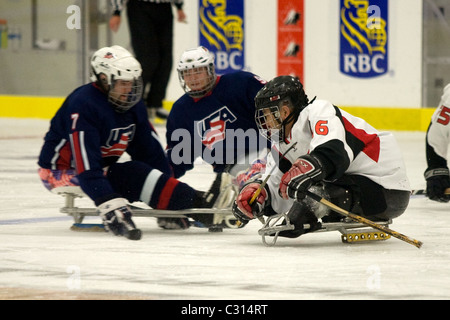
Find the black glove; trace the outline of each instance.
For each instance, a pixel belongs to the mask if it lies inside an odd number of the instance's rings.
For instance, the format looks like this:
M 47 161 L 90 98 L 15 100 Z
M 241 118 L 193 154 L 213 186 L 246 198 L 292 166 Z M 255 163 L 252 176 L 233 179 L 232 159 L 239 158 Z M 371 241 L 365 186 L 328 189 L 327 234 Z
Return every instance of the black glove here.
M 437 168 L 431 169 L 426 171 L 424 175 L 427 182 L 427 196 L 432 200 L 440 202 L 450 202 L 450 195 L 445 194 L 446 189 L 450 188 L 450 181 L 449 170 L 446 168 Z
M 98 206 L 103 223 L 107 231 L 111 231 L 114 235 L 119 236 L 123 236 L 131 240 L 139 240 L 141 237 L 141 230 L 137 229 L 134 223 L 131 218 L 132 214 L 124 198 L 115 198 L 105 202 Z
M 244 214 L 238 207 L 236 201 L 233 203 L 232 210 L 233 214 L 236 219 L 243 225 L 245 225 L 250 221 L 249 217 Z

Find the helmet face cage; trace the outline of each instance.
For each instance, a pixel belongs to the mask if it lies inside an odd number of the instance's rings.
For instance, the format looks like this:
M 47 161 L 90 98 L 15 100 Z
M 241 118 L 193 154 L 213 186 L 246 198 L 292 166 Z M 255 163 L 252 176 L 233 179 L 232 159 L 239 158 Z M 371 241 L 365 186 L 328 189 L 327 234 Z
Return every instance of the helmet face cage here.
M 197 98 L 203 97 L 205 95 L 215 86 L 216 76 L 214 62 L 214 56 L 204 47 L 201 46 L 196 48 L 185 51 L 181 57 L 177 67 L 179 82 L 184 91 L 192 97 Z
M 255 98 L 256 115 L 255 117 L 262 134 L 273 141 L 283 141 L 286 124 L 296 121 L 301 111 L 307 106 L 309 102 L 302 85 L 298 78 L 290 76 L 279 76 L 268 82 L 257 94 Z M 281 119 L 280 111 L 282 106 L 288 106 L 291 112 L 285 119 Z
M 113 75 L 111 82 L 110 89 L 108 93 L 108 101 L 114 105 L 116 111 L 122 113 L 127 111 L 140 101 L 143 91 L 143 83 L 141 77 L 132 80 L 116 79 Z
M 269 140 L 276 141 L 282 141 L 284 138 L 284 130 L 283 121 L 281 118 L 280 109 L 280 105 L 272 105 L 257 109 L 255 113 L 255 118 L 260 134 Z
M 186 93 L 195 98 L 203 97 L 205 95 L 214 87 L 215 83 L 216 77 L 213 65 L 206 67 L 196 67 L 188 69 L 180 70 L 178 71 L 179 81 L 181 86 Z M 186 78 L 188 79 L 186 82 Z

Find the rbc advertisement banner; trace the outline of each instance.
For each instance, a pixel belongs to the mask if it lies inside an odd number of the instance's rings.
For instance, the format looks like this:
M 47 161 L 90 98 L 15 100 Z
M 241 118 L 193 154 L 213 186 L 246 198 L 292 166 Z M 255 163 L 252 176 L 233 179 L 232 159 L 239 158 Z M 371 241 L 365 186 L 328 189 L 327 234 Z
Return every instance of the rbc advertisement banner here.
M 340 71 L 349 76 L 361 78 L 373 78 L 385 74 L 388 70 L 388 0 L 340 0 Z
M 223 74 L 243 69 L 244 67 L 244 5 L 243 0 L 199 0 L 199 16 L 200 44 L 210 50 L 215 56 L 216 73 Z

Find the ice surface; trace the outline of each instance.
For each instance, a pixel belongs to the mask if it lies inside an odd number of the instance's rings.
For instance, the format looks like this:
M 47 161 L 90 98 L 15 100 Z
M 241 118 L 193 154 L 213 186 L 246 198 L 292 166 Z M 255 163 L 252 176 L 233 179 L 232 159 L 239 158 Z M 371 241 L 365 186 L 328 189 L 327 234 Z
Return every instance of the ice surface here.
M 188 299 L 260 300 L 271 299 L 450 299 L 450 204 L 435 203 L 425 198 L 413 198 L 406 212 L 391 225 L 392 229 L 424 242 L 421 249 L 394 238 L 382 242 L 358 244 L 342 244 L 338 232 L 309 234 L 296 239 L 279 238 L 275 247 L 265 247 L 257 232 L 261 225 L 259 221 L 253 221 L 243 229 L 235 230 L 226 229 L 223 233 L 210 233 L 205 229 L 193 228 L 183 231 L 166 231 L 158 228 L 154 218 L 135 218 L 135 222 L 144 231 L 141 241 L 131 241 L 105 233 L 84 233 L 69 231 L 72 220 L 58 211 L 64 205 L 64 199 L 49 192 L 42 185 L 37 175 L 37 159 L 48 124 L 46 120 L 28 120 L 0 119 L 0 299 L 17 298 L 91 298 L 96 295 L 103 298 Z M 394 132 L 403 151 L 412 189 L 424 189 L 425 152 L 423 132 Z M 195 169 L 181 180 L 205 191 L 212 181 L 212 171 L 208 165 L 198 163 Z M 78 199 L 77 206 L 93 206 L 89 199 Z M 100 219 L 95 217 L 88 220 L 96 224 Z M 163 138 L 164 127 L 157 127 Z

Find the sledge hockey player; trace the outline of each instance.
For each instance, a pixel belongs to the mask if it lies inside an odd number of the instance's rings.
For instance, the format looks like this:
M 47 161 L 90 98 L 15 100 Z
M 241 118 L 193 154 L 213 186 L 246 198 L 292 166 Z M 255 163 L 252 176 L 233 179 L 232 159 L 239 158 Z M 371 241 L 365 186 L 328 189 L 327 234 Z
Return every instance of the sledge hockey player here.
M 166 124 L 167 129 L 166 134 L 169 158 L 176 178 L 183 176 L 186 172 L 194 167 L 194 161 L 198 156 L 213 166 L 214 172 L 219 173 L 226 171 L 235 176 L 238 172 L 248 168 L 251 162 L 243 160 L 247 157 L 257 157 L 259 149 L 265 150 L 271 146 L 259 133 L 254 117 L 255 108 L 254 99 L 258 91 L 263 87 L 266 82 L 252 73 L 240 71 L 219 76 L 215 74 L 214 56 L 209 50 L 201 46 L 196 48 L 187 50 L 182 54 L 177 68 L 180 84 L 186 93 L 174 103 Z M 188 135 L 180 138 L 180 133 Z M 186 141 L 187 136 L 190 141 Z
M 211 208 L 213 199 L 209 202 L 203 198 L 204 194 L 173 178 L 172 172 L 165 153 L 154 129 L 148 121 L 146 107 L 142 99 L 141 65 L 127 50 L 119 46 L 99 48 L 91 58 L 92 82 L 77 88 L 66 99 L 51 121 L 50 128 L 44 139 L 44 143 L 38 160 L 40 178 L 49 190 L 61 186 L 80 186 L 84 193 L 92 199 L 97 207 L 106 229 L 111 232 L 134 240 L 140 239 L 141 233 L 132 220 L 132 213 L 126 202 L 142 201 L 155 209 L 177 210 L 196 207 Z M 131 157 L 130 161 L 118 162 L 119 158 L 126 152 Z
M 222 183 L 221 179 L 234 179 L 234 183 L 239 184 L 254 176 L 258 175 L 265 165 L 264 157 L 271 145 L 264 137 L 260 136 L 254 117 L 255 110 L 254 99 L 258 91 L 263 87 L 266 82 L 252 73 L 240 71 L 218 76 L 215 71 L 214 55 L 204 46 L 186 50 L 182 55 L 177 68 L 180 84 L 185 92 L 173 105 L 166 124 L 167 153 L 176 178 L 183 176 L 187 171 L 193 169 L 195 159 L 199 157 L 212 166 L 217 178 L 210 189 L 216 188 Z
M 378 131 L 363 120 L 353 116 L 327 101 L 315 99 L 310 101 L 304 91 L 303 86 L 298 79 L 290 76 L 279 76 L 267 83 L 258 93 L 255 99 L 257 123 L 262 133 L 272 140 L 273 146 L 267 160 L 266 172 L 261 178 L 247 183 L 240 191 L 232 210 L 236 217 L 245 223 L 264 214 L 269 216 L 278 213 L 286 213 L 291 223 L 295 226 L 295 230 L 284 230 L 278 235 L 293 238 L 321 228 L 321 222 L 340 222 L 342 217 L 306 196 L 306 191 L 310 190 L 345 210 L 375 221 L 385 221 L 399 216 L 406 210 L 410 196 L 410 190 L 405 168 L 400 150 L 392 134 Z M 266 184 L 252 204 L 251 199 L 260 187 L 266 176 L 271 173 Z M 304 229 L 304 224 L 310 224 L 310 229 Z M 294 148 L 285 153 L 295 143 Z
M 440 202 L 450 202 L 450 195 L 445 193 L 446 189 L 450 188 L 450 179 L 447 158 L 448 147 L 450 143 L 450 83 L 444 89 L 439 106 L 434 113 L 431 119 L 426 136 L 426 158 L 428 166 L 424 174 L 426 180 L 427 186 L 426 194 L 432 200 Z

